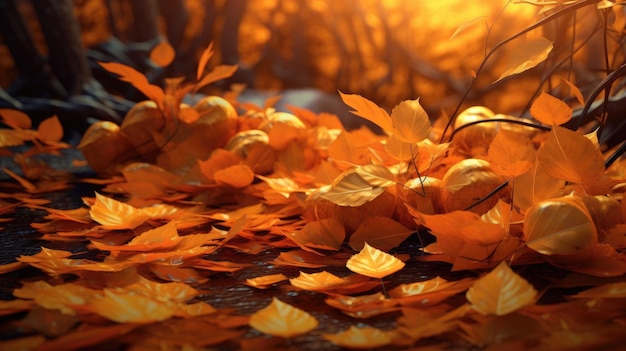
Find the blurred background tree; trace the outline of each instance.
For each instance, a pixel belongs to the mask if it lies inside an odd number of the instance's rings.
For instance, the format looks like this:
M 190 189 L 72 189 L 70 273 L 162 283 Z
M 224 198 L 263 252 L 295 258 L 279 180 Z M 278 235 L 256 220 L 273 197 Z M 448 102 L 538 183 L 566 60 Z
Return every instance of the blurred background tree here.
M 4 90 L 0 99 L 2 106 L 42 112 L 46 110 L 69 115 L 87 115 L 101 119 L 119 120 L 129 105 L 145 97 L 103 70 L 97 61 L 121 62 L 142 71 L 152 82 L 161 83 L 164 77 L 180 76 L 193 77 L 199 56 L 210 42 L 214 42 L 217 53 L 210 64 L 238 64 L 240 69 L 234 77 L 209 88 L 202 93 L 217 94 L 228 89 L 231 83 L 244 83 L 251 89 L 276 91 L 310 88 L 333 94 L 338 90 L 362 95 L 389 109 L 402 100 L 420 98 L 432 117 L 451 113 L 462 100 L 462 107 L 485 105 L 497 112 L 519 114 L 524 112 L 538 91 L 545 90 L 565 99 L 571 99 L 560 78 L 567 78 L 588 95 L 609 74 L 626 62 L 624 51 L 624 16 L 622 6 L 607 7 L 610 2 L 583 0 L 565 3 L 511 1 L 447 0 L 438 1 L 368 0 L 77 0 L 1 0 L 0 85 Z M 492 56 L 474 82 L 472 90 L 463 98 L 473 74 L 492 47 L 526 27 L 572 4 L 580 4 L 578 9 L 547 23 L 524 37 L 546 36 L 555 46 L 547 60 L 534 68 L 509 78 L 497 81 L 508 61 L 517 54 L 515 42 L 505 45 Z M 166 69 L 158 68 L 148 60 L 149 50 L 161 40 L 168 40 L 178 53 L 174 63 Z M 78 60 L 78 52 L 84 48 L 84 55 Z M 609 96 L 620 89 L 616 84 Z

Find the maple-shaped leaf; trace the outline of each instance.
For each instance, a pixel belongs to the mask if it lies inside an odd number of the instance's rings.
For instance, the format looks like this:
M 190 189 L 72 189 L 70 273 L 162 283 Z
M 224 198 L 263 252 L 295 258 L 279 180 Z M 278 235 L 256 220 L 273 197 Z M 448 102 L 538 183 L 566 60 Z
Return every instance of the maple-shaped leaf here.
M 492 168 L 496 173 L 504 176 L 513 178 L 525 173 L 530 169 L 535 159 L 536 153 L 529 138 L 522 134 L 504 130 L 500 130 L 496 135 L 489 147 L 488 152 L 488 157 L 491 162 Z
M 336 345 L 349 348 L 362 349 L 373 349 L 391 344 L 393 340 L 391 333 L 377 328 L 367 326 L 359 327 L 352 325 L 347 330 L 334 334 L 323 333 L 322 337 Z
M 345 94 L 339 91 L 340 96 L 344 102 L 353 109 L 352 113 L 367 120 L 368 120 L 377 125 L 384 131 L 390 135 L 393 131 L 393 126 L 391 117 L 388 113 L 373 102 L 359 95 L 353 94 Z
M 347 261 L 346 266 L 347 268 L 356 273 L 373 278 L 377 278 L 381 279 L 402 269 L 406 264 L 392 255 L 377 249 L 365 243 L 363 248 L 359 253 L 354 255 Z
M 256 312 L 250 316 L 249 325 L 255 329 L 267 334 L 285 338 L 289 338 L 309 332 L 317 327 L 318 322 L 313 316 L 306 312 L 281 301 L 277 298 L 273 297 L 272 302 L 266 307 Z
M 521 308 L 535 303 L 537 298 L 537 292 L 533 286 L 513 271 L 505 262 L 502 262 L 487 274 L 476 280 L 466 293 L 466 298 L 471 304 L 473 309 L 484 315 L 489 315 L 491 314 L 500 316 L 508 314 Z
M 121 80 L 129 83 L 141 92 L 152 101 L 156 102 L 159 108 L 163 108 L 164 91 L 156 85 L 152 85 L 144 75 L 131 67 L 120 63 L 112 62 L 107 63 L 103 62 L 98 63 L 106 70 L 112 73 L 119 75 Z
M 536 66 L 545 60 L 552 50 L 553 44 L 550 40 L 542 37 L 534 39 L 523 39 L 509 52 L 510 58 L 505 70 L 501 75 L 496 82 L 513 75 L 521 73 Z
M 117 292 L 109 289 L 105 289 L 102 296 L 90 299 L 89 310 L 101 316 L 113 321 L 120 323 L 148 323 L 162 321 L 171 317 L 175 311 L 175 305 L 160 301 L 142 294 L 127 292 Z
M 530 108 L 530 112 L 533 118 L 544 124 L 551 126 L 554 125 L 561 125 L 566 123 L 571 119 L 573 111 L 565 102 L 547 93 L 542 91 L 540 95 L 533 103 Z
M 357 207 L 373 200 L 385 191 L 385 187 L 374 186 L 357 173 L 356 169 L 349 169 L 337 177 L 333 183 L 327 187 L 320 188 L 320 197 L 341 206 Z
M 391 116 L 393 128 L 393 134 L 402 141 L 409 143 L 417 143 L 429 137 L 431 132 L 431 124 L 428 116 L 426 112 L 419 102 L 419 98 L 415 100 L 406 100 L 395 106 L 392 111 Z
M 592 181 L 600 177 L 604 171 L 604 163 L 603 156 L 590 140 L 581 134 L 558 126 L 554 126 L 547 139 L 539 150 L 538 157 L 538 161 L 541 165 L 543 170 L 550 175 L 556 178 L 579 184 Z
M 597 230 L 590 214 L 582 201 L 576 196 L 567 196 L 561 198 L 542 201 L 527 210 L 525 217 L 523 229 L 526 245 L 533 250 L 545 255 L 562 254 L 571 254 L 585 251 L 593 247 L 597 242 Z
M 37 130 L 39 135 L 39 138 L 45 142 L 49 143 L 53 143 L 58 142 L 63 138 L 63 128 L 57 116 L 53 116 L 42 121 L 39 125 Z
M 366 242 L 379 249 L 386 252 L 393 248 L 398 246 L 411 235 L 416 231 L 408 228 L 391 218 L 379 216 L 366 217 L 354 233 L 350 236 L 349 245 L 354 250 L 361 250 Z
M 151 61 L 160 67 L 166 67 L 172 63 L 175 57 L 176 53 L 173 47 L 166 41 L 160 41 L 150 52 L 149 56 Z
M 538 162 L 534 162 L 529 171 L 519 176 L 515 180 L 515 184 L 512 198 L 515 206 L 525 210 L 541 201 L 562 196 L 564 191 L 565 181 L 552 176 L 545 171 L 542 163 Z
M 94 203 L 90 208 L 89 213 L 92 219 L 100 224 L 103 228 L 112 230 L 121 229 L 133 229 L 142 224 L 149 219 L 149 215 L 143 211 L 132 206 L 97 193 L 95 195 L 96 198 Z
M 12 128 L 17 130 L 22 129 L 30 129 L 32 125 L 32 122 L 29 116 L 25 113 L 21 111 L 14 109 L 0 108 L 0 120 L 5 124 Z

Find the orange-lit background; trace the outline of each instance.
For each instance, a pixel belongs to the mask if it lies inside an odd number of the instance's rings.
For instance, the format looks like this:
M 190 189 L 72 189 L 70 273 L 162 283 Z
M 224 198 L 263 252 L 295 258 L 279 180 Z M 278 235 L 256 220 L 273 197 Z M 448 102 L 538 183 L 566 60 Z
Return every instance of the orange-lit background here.
M 330 92 L 341 91 L 360 94 L 388 108 L 405 99 L 421 97 L 424 105 L 431 111 L 451 111 L 460 99 L 464 89 L 489 48 L 541 17 L 536 6 L 505 1 L 455 0 L 420 1 L 398 0 L 250 0 L 248 4 L 238 33 L 230 33 L 231 38 L 238 35 L 241 63 L 250 68 L 256 89 L 285 89 L 313 87 Z M 507 59 L 507 46 L 490 61 L 477 82 L 475 92 L 468 97 L 467 105 L 483 104 L 498 112 L 517 112 L 526 105 L 540 85 L 541 70 L 535 70 L 497 85 L 491 85 L 502 72 L 502 65 Z M 78 0 L 75 4 L 85 46 L 90 47 L 109 39 L 108 13 L 103 0 Z M 555 73 L 569 77 L 583 88 L 595 82 L 593 57 L 581 52 L 575 57 L 577 68 Z M 196 38 L 208 17 L 202 0 L 187 0 L 186 5 L 191 15 L 186 27 L 185 40 Z M 220 13 L 225 0 L 215 0 L 216 14 L 211 26 L 217 51 L 213 64 L 220 63 L 220 49 L 223 43 L 223 18 Z M 2 78 L 0 82 L 4 88 L 15 78 L 10 57 L 4 47 L 0 47 Z M 593 16 L 593 10 L 576 18 L 579 36 L 585 31 L 584 22 Z M 475 23 L 454 38 L 449 39 L 459 26 L 477 18 Z M 121 29 L 133 20 L 129 17 L 117 17 Z M 42 38 L 34 25 L 34 37 L 40 43 Z M 530 34 L 550 36 L 549 32 L 539 30 Z

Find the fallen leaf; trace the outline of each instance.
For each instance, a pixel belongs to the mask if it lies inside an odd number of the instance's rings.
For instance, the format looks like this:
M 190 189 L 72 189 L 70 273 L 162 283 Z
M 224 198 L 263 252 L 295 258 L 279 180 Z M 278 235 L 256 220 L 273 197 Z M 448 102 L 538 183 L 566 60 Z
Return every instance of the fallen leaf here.
M 354 109 L 352 113 L 369 121 L 377 125 L 390 135 L 393 131 L 393 126 L 391 117 L 388 113 L 373 102 L 359 95 L 353 94 L 346 94 L 339 92 L 341 98 L 346 104 Z
M 266 307 L 256 312 L 250 316 L 249 323 L 250 326 L 264 333 L 285 338 L 289 338 L 309 332 L 317 327 L 318 321 L 308 313 L 283 302 L 274 296 L 272 302 Z
M 404 267 L 405 263 L 393 256 L 368 245 L 368 243 L 364 243 L 364 247 L 359 253 L 354 255 L 347 261 L 346 266 L 347 268 L 356 273 L 370 277 L 382 279 L 382 278 L 398 271 Z
M 392 343 L 392 338 L 388 332 L 383 330 L 367 326 L 359 327 L 352 325 L 347 330 L 334 334 L 323 333 L 322 337 L 336 345 L 349 348 L 360 349 L 371 349 L 388 345 Z
M 416 231 L 408 228 L 391 218 L 379 216 L 373 216 L 365 218 L 354 233 L 350 236 L 349 243 L 350 247 L 356 251 L 360 251 L 366 242 L 379 249 L 386 252 L 399 245 Z
M 95 193 L 95 202 L 91 207 L 89 213 L 92 219 L 97 222 L 105 228 L 110 230 L 123 229 L 134 229 L 149 219 L 149 215 L 139 209 L 124 203 L 102 195 L 98 193 Z

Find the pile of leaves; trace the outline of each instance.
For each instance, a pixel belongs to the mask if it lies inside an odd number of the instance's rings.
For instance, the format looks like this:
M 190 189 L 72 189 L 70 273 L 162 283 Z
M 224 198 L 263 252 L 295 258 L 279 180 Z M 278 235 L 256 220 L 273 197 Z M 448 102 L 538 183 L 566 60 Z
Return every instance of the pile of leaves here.
M 407 347 L 419 346 L 542 349 L 570 349 L 621 345 L 626 311 L 626 283 L 621 278 L 626 272 L 626 203 L 622 200 L 626 174 L 626 163 L 620 159 L 607 166 L 595 133 L 585 134 L 560 127 L 571 119 L 571 107 L 545 92 L 532 105 L 533 122 L 495 113 L 482 106 L 471 107 L 449 122 L 454 132 L 447 133 L 444 119 L 433 124 L 418 100 L 402 101 L 389 113 L 364 97 L 340 93 L 343 100 L 359 116 L 381 127 L 380 135 L 363 128 L 347 132 L 338 118 L 293 107 L 292 113 L 274 111 L 270 100 L 264 107 L 236 103 L 236 92 L 206 98 L 191 94 L 202 86 L 232 74 L 235 67 L 220 65 L 205 75 L 205 66 L 213 52 L 208 48 L 200 61 L 196 84 L 170 79 L 165 90 L 151 84 L 138 71 L 116 63 L 101 64 L 141 91 L 150 99 L 137 104 L 119 126 L 110 122 L 97 122 L 87 131 L 79 145 L 89 165 L 102 177 L 82 180 L 103 185 L 93 197 L 83 197 L 84 207 L 66 210 L 54 209 L 36 196 L 45 191 L 63 189 L 68 180 L 21 162 L 24 176 L 4 169 L 23 188 L 19 191 L 2 194 L 1 213 L 10 215 L 16 205 L 47 211 L 46 222 L 32 224 L 47 241 L 85 243 L 92 257 L 44 247 L 36 255 L 23 255 L 0 268 L 3 274 L 31 266 L 45 274 L 41 279 L 24 281 L 13 292 L 15 299 L 0 302 L 2 315 L 27 314 L 17 322 L 28 333 L 0 343 L 1 349 L 48 350 L 85 348 L 111 341 L 133 350 L 200 350 L 230 342 L 242 348 L 289 348 L 287 340 L 312 331 L 321 323 L 313 314 L 274 298 L 268 306 L 248 316 L 213 307 L 200 299 L 212 273 L 245 270 L 248 264 L 220 259 L 222 250 L 233 250 L 244 256 L 275 251 L 273 264 L 307 269 L 296 276 L 270 274 L 240 282 L 261 289 L 297 289 L 325 294 L 327 304 L 354 318 L 354 326 L 334 334 L 321 334 L 329 343 L 350 348 Z M 49 119 L 36 130 L 30 130 L 30 119 L 17 111 L 1 110 L 0 117 L 9 128 L 0 132 L 3 151 L 20 144 L 34 144 L 31 154 L 64 149 L 56 118 Z M 532 264 L 548 264 L 574 273 L 564 280 L 551 282 L 551 287 L 586 287 L 557 304 L 537 304 L 543 293 L 514 270 Z M 393 284 L 393 274 L 410 265 L 430 261 L 449 262 L 451 271 L 473 271 L 478 273 L 464 279 L 419 278 L 409 284 Z M 369 318 L 396 312 L 396 323 L 383 330 L 366 325 Z M 421 249 L 411 254 L 392 254 L 411 235 L 424 242 Z M 153 50 L 152 59 L 166 66 L 174 53 L 164 44 Z M 274 338 L 239 339 L 251 328 Z M 328 272 L 327 266 L 348 268 L 343 276 Z

